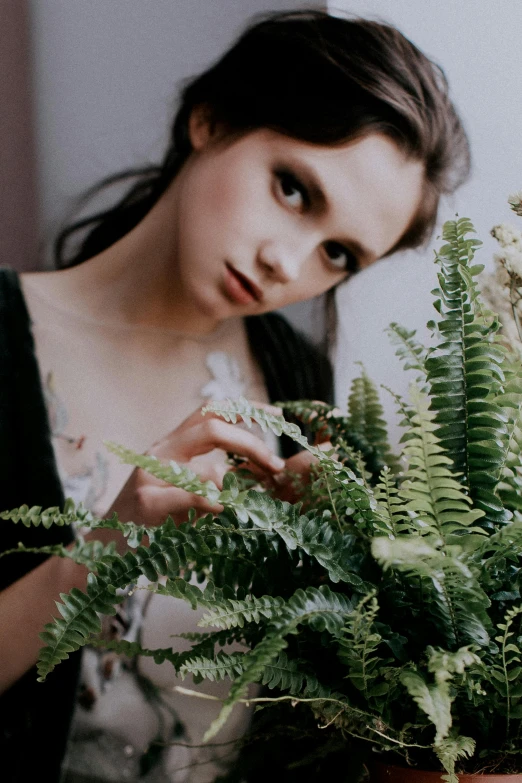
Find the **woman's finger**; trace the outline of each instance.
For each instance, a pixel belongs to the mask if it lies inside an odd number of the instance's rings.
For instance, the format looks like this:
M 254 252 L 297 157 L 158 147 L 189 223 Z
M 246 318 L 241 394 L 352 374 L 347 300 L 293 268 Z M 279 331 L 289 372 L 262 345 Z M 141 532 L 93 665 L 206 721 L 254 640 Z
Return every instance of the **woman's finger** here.
M 195 426 L 204 421 L 214 420 L 226 423 L 223 418 L 219 414 L 211 412 L 202 413 L 202 408 L 206 406 L 201 406 L 186 418 L 176 429 L 172 430 L 164 437 L 154 443 L 147 453 L 159 456 L 169 456 L 166 452 L 171 453 L 172 449 L 176 442 L 184 433 L 189 432 Z M 282 408 L 266 403 L 253 401 L 250 403 L 256 407 L 261 408 L 274 415 L 282 415 Z
M 283 415 L 283 409 L 279 406 L 275 406 L 271 404 L 262 402 L 254 401 L 250 401 L 254 407 L 263 409 L 269 413 L 276 415 Z
M 161 442 L 152 452 L 155 456 L 167 458 L 182 462 L 187 462 L 194 457 L 211 451 L 216 448 L 242 456 L 264 469 L 272 473 L 283 469 L 285 465 L 284 461 L 273 452 L 264 440 L 249 431 L 226 422 L 218 418 L 211 418 L 200 422 L 183 431 L 175 431 L 171 438 Z

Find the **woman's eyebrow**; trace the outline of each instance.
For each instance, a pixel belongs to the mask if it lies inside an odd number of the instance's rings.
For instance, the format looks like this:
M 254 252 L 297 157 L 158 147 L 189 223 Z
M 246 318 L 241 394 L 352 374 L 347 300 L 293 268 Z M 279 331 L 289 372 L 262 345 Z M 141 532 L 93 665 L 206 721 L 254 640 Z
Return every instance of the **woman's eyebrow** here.
M 320 210 L 327 211 L 331 205 L 331 199 L 328 198 L 327 191 L 323 184 L 319 175 L 312 165 L 299 160 L 291 159 L 288 163 L 297 176 L 306 186 L 311 200 Z M 370 264 L 380 257 L 377 252 L 364 246 L 357 240 L 352 237 L 348 238 L 338 239 L 339 243 L 345 245 L 356 257 L 360 266 L 365 266 Z

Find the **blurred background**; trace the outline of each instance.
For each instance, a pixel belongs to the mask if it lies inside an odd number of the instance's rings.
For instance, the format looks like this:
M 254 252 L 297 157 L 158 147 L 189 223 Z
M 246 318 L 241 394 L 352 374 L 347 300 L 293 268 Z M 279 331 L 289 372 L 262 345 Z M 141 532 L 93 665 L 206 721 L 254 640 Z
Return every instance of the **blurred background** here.
M 328 6 L 332 13 L 348 12 L 393 23 L 433 60 L 443 67 L 450 84 L 450 93 L 459 111 L 471 142 L 472 160 L 472 177 L 455 195 L 441 204 L 438 225 L 457 214 L 471 219 L 484 246 L 477 252 L 476 261 L 491 269 L 493 255 L 499 246 L 489 233 L 492 227 L 500 222 L 511 222 L 522 230 L 522 221 L 508 208 L 507 197 L 522 188 L 522 101 L 520 59 L 522 39 L 522 3 L 518 0 L 440 0 L 436 3 L 416 0 L 337 0 Z M 436 230 L 433 241 L 422 251 L 397 254 L 370 267 L 338 291 L 339 338 L 335 360 L 338 405 L 344 406 L 351 381 L 360 371 L 361 361 L 374 383 L 386 385 L 405 397 L 415 373 L 404 372 L 384 331 L 392 320 L 416 331 L 422 343 L 429 345 L 430 335 L 424 324 L 436 316 L 430 292 L 437 284 L 434 248 L 441 246 L 440 231 Z M 391 441 L 396 444 L 400 436 L 394 399 L 386 392 L 381 390 L 381 398 L 390 427 Z
M 253 15 L 268 11 L 322 6 L 334 14 L 351 13 L 391 22 L 445 69 L 455 101 L 472 142 L 473 176 L 454 198 L 442 204 L 439 223 L 457 214 L 470 216 L 484 245 L 477 260 L 489 265 L 496 247 L 488 232 L 496 222 L 518 220 L 508 209 L 507 195 L 522 188 L 520 54 L 522 35 L 522 3 L 518 0 L 438 0 L 437 4 L 412 0 L 349 0 L 309 4 L 287 0 L 0 0 L 0 263 L 22 270 L 49 268 L 51 241 L 83 191 L 104 177 L 119 170 L 156 161 L 162 154 L 177 92 L 184 79 L 208 66 L 229 44 Z M 401 254 L 365 270 L 338 291 L 339 332 L 335 360 L 338 401 L 342 407 L 360 360 L 373 380 L 405 394 L 408 381 L 383 330 L 392 320 L 419 331 L 420 338 L 426 339 L 425 323 L 432 315 L 430 291 L 437 282 L 432 249 L 438 245 L 437 237 L 423 252 Z M 286 310 L 291 320 L 319 341 L 323 327 L 320 305 L 301 304 Z M 393 400 L 385 392 L 381 397 L 392 428 L 392 441 L 398 438 Z
M 297 0 L 0 0 L 0 146 L 1 156 L 0 262 L 21 269 L 37 269 L 49 264 L 49 244 L 84 190 L 111 173 L 158 160 L 162 156 L 179 89 L 185 79 L 204 69 L 227 48 L 251 16 L 270 10 L 299 8 Z

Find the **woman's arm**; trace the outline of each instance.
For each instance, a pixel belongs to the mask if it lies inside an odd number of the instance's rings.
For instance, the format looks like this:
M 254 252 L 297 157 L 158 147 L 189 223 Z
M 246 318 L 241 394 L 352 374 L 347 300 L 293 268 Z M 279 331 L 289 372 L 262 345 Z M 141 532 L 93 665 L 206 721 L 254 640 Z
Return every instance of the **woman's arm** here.
M 57 615 L 56 603 L 61 592 L 68 592 L 74 587 L 85 589 L 88 569 L 67 558 L 51 557 L 0 592 L 0 662 L 0 693 L 2 693 L 18 680 L 28 669 L 36 663 L 42 642 L 39 636 L 45 625 Z

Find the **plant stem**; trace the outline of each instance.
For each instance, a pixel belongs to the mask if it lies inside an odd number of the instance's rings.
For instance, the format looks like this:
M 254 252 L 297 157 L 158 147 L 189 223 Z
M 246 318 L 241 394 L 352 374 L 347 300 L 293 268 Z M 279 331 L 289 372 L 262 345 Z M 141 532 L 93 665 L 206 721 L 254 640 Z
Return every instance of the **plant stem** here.
M 511 278 L 510 285 L 510 300 L 512 312 L 515 323 L 519 337 L 522 343 L 522 326 L 517 308 L 518 304 L 522 298 L 522 297 L 519 293 L 518 288 L 513 278 Z M 515 291 L 518 297 L 515 300 Z
M 329 475 L 326 471 L 326 485 L 330 501 L 334 514 L 336 520 L 339 528 L 339 532 L 343 533 L 342 532 L 342 528 L 340 520 L 335 504 L 332 494 L 329 482 Z
M 510 623 L 506 621 L 506 627 L 502 647 L 502 662 L 503 668 L 506 687 L 506 738 L 509 739 L 510 719 L 510 691 L 505 650 Z

